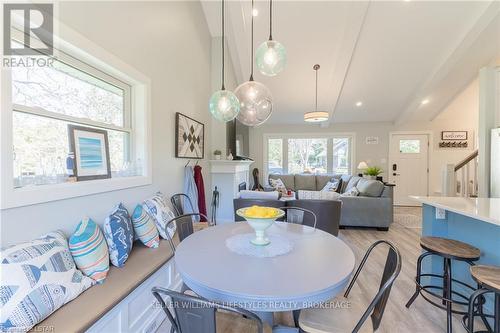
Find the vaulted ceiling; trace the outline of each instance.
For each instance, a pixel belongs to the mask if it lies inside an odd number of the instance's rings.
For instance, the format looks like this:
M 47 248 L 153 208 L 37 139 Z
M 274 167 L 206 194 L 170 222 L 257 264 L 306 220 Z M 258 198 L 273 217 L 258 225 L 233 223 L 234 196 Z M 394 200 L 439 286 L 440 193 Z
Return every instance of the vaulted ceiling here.
M 500 2 L 490 1 L 314 1 L 275 1 L 273 5 L 273 37 L 286 46 L 288 58 L 287 68 L 276 77 L 266 77 L 257 72 L 253 77 L 268 86 L 274 96 L 274 113 L 269 122 L 292 123 L 303 123 L 303 113 L 314 109 L 314 73 L 312 66 L 317 63 L 321 65 L 319 73 L 319 109 L 331 112 L 330 122 L 388 121 L 398 123 L 414 119 L 432 119 L 475 77 L 482 66 L 488 65 L 500 58 Z M 226 32 L 229 51 L 239 84 L 249 79 L 250 68 L 250 35 L 251 1 L 226 1 Z M 269 1 L 255 1 L 258 14 L 255 18 L 255 47 L 267 39 L 269 32 Z M 220 1 L 201 1 L 212 36 L 220 36 Z M 422 100 L 428 100 L 428 104 L 422 105 Z M 362 107 L 355 106 L 361 100 Z

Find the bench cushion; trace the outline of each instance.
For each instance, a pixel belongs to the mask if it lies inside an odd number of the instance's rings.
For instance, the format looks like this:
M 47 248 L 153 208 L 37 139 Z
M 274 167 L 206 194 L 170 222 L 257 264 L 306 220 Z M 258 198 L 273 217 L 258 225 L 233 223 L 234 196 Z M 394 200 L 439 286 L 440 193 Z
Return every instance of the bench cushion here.
M 88 329 L 97 321 L 128 295 L 143 282 L 164 265 L 173 255 L 168 241 L 161 240 L 158 248 L 154 249 L 145 246 L 139 242 L 134 243 L 134 249 L 130 254 L 126 264 L 123 268 L 111 267 L 107 278 L 103 284 L 96 285 L 82 293 L 79 297 L 64 306 L 38 325 L 34 327 L 33 331 L 37 332 L 42 331 L 46 331 L 46 328 L 54 328 L 53 332 L 82 332 Z

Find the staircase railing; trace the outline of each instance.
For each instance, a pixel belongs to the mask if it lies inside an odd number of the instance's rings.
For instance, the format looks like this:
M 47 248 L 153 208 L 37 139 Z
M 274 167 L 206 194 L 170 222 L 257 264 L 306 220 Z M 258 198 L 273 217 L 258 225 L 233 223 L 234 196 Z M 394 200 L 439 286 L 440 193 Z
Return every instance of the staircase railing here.
M 478 161 L 478 150 L 476 150 L 469 155 L 457 164 L 448 164 L 444 170 L 443 185 L 443 189 L 442 191 L 444 196 L 477 197 L 478 191 L 477 163 Z

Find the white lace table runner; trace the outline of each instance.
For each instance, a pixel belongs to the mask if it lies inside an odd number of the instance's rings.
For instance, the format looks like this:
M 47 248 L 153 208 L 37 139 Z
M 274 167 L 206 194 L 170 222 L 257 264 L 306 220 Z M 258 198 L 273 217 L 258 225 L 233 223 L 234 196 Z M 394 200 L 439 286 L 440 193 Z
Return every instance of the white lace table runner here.
M 268 239 L 270 240 L 270 244 L 263 246 L 254 245 L 249 241 L 255 238 L 255 234 L 238 234 L 226 239 L 226 245 L 229 250 L 238 254 L 256 257 L 274 257 L 286 254 L 293 249 L 293 244 L 287 239 L 278 235 L 268 235 Z

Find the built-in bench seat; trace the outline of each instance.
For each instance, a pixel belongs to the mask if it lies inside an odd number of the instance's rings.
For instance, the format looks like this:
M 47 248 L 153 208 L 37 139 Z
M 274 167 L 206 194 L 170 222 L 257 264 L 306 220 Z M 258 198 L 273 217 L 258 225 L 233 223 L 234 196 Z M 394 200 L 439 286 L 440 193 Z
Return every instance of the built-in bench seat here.
M 103 284 L 93 286 L 72 301 L 62 307 L 31 330 L 34 332 L 50 332 L 119 331 L 150 331 L 159 325 L 165 317 L 161 310 L 153 306 L 154 299 L 150 291 L 152 286 L 158 286 L 175 288 L 180 283 L 172 262 L 173 253 L 168 241 L 162 240 L 158 249 L 147 248 L 141 242 L 135 242 L 133 249 L 123 268 L 111 266 L 107 278 Z

